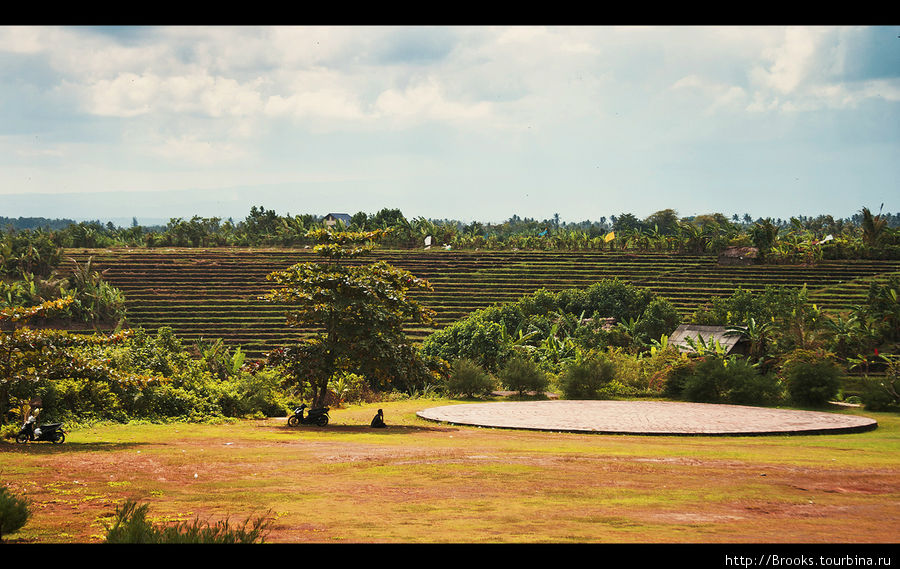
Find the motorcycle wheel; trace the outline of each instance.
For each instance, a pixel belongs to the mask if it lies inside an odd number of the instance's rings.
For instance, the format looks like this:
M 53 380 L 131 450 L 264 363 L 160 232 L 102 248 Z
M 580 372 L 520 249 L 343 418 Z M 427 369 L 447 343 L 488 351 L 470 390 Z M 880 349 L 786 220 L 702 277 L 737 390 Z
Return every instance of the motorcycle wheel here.
M 300 423 L 299 419 L 296 415 L 292 415 L 288 420 L 288 425 L 292 427 L 297 427 Z
M 28 442 L 29 438 L 27 434 L 21 433 L 23 434 L 18 434 L 16 438 L 16 442 L 20 444 L 23 444 Z
M 59 433 L 55 435 L 55 436 L 52 440 L 53 445 L 54 444 L 60 444 L 64 443 L 65 439 L 65 435 L 63 433 Z
M 316 424 L 319 426 L 325 426 L 329 423 L 329 419 L 327 415 L 320 415 L 316 420 Z

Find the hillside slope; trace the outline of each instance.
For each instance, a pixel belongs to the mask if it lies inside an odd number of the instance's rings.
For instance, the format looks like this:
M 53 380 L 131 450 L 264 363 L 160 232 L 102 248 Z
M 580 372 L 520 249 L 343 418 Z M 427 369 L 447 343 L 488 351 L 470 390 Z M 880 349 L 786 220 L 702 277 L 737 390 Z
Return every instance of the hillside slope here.
M 815 266 L 777 265 L 737 266 L 718 265 L 714 257 L 648 253 L 637 255 L 628 253 L 543 251 L 377 251 L 353 263 L 385 260 L 431 282 L 435 291 L 419 297 L 422 302 L 437 312 L 436 326 L 444 326 L 477 309 L 499 302 L 511 301 L 541 288 L 553 290 L 585 287 L 601 279 L 614 277 L 649 289 L 671 301 L 685 315 L 717 296 L 727 296 L 739 287 L 756 291 L 768 285 L 808 286 L 811 300 L 826 310 L 842 310 L 863 302 L 870 280 L 900 271 L 900 261 L 826 261 Z M 152 331 L 167 325 L 185 340 L 221 338 L 257 358 L 274 347 L 290 342 L 303 332 L 284 325 L 284 308 L 257 299 L 272 288 L 265 275 L 296 263 L 319 260 L 309 249 L 166 249 L 71 249 L 64 252 L 63 270 L 71 269 L 73 260 L 82 264 L 92 257 L 94 267 L 113 285 L 122 290 L 126 298 L 128 323 Z M 415 342 L 424 338 L 433 329 L 409 327 L 408 334 Z

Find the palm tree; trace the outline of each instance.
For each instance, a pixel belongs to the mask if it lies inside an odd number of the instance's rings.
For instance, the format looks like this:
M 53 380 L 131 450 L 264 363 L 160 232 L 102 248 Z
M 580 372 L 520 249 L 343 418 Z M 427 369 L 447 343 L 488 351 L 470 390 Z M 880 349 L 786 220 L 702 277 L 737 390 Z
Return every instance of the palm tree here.
M 881 240 L 887 226 L 887 219 L 879 213 L 873 216 L 868 208 L 863 207 L 861 211 L 862 218 L 861 225 L 863 233 L 863 242 L 872 247 L 876 246 Z

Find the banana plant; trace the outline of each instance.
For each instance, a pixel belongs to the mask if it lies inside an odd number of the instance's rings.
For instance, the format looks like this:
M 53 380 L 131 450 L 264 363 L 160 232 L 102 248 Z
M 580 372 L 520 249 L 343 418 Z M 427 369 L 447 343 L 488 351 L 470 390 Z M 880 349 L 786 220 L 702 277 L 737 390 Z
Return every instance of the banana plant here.
M 523 329 L 524 321 L 518 325 L 516 330 L 511 334 L 507 331 L 505 326 L 500 326 L 500 336 L 503 343 L 511 346 L 515 349 L 528 352 L 535 348 L 527 343 L 527 342 L 539 334 L 539 330 L 533 329 L 526 333 Z
M 717 339 L 711 337 L 708 342 L 703 339 L 702 335 L 697 334 L 696 339 L 689 336 L 684 337 L 686 342 L 699 356 L 709 355 L 724 356 L 726 355 L 726 351 L 724 347 Z
M 874 358 L 870 360 L 869 356 L 862 354 L 857 354 L 857 356 L 847 358 L 848 365 L 848 369 L 851 370 L 862 368 L 863 374 L 868 375 L 870 365 L 875 363 Z
M 236 375 L 240 370 L 244 363 L 245 359 L 245 354 L 239 345 L 230 359 L 230 369 L 231 375 Z
M 731 335 L 739 335 L 748 339 L 749 343 L 749 354 L 751 358 L 759 361 L 765 358 L 767 354 L 768 347 L 774 327 L 774 320 L 757 322 L 755 318 L 750 317 L 744 326 L 728 326 L 726 329 L 726 334 Z
M 669 335 L 663 334 L 659 340 L 655 340 L 651 339 L 650 344 L 650 352 L 651 356 L 655 356 L 656 354 L 664 351 L 668 348 L 669 344 Z

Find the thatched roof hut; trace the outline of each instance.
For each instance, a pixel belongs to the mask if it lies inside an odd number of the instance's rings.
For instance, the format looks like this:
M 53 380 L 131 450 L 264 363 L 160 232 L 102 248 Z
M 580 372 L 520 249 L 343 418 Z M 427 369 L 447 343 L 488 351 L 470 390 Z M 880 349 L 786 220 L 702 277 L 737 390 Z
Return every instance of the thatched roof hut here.
M 669 339 L 669 343 L 678 347 L 681 351 L 691 353 L 695 351 L 687 340 L 687 337 L 696 342 L 698 335 L 706 345 L 710 345 L 715 341 L 723 347 L 726 355 L 733 354 L 746 354 L 749 342 L 743 335 L 731 332 L 725 326 L 709 325 L 681 324 L 672 334 Z
M 753 247 L 727 247 L 718 257 L 718 263 L 726 265 L 748 265 L 756 263 L 759 256 L 759 252 L 757 248 Z

